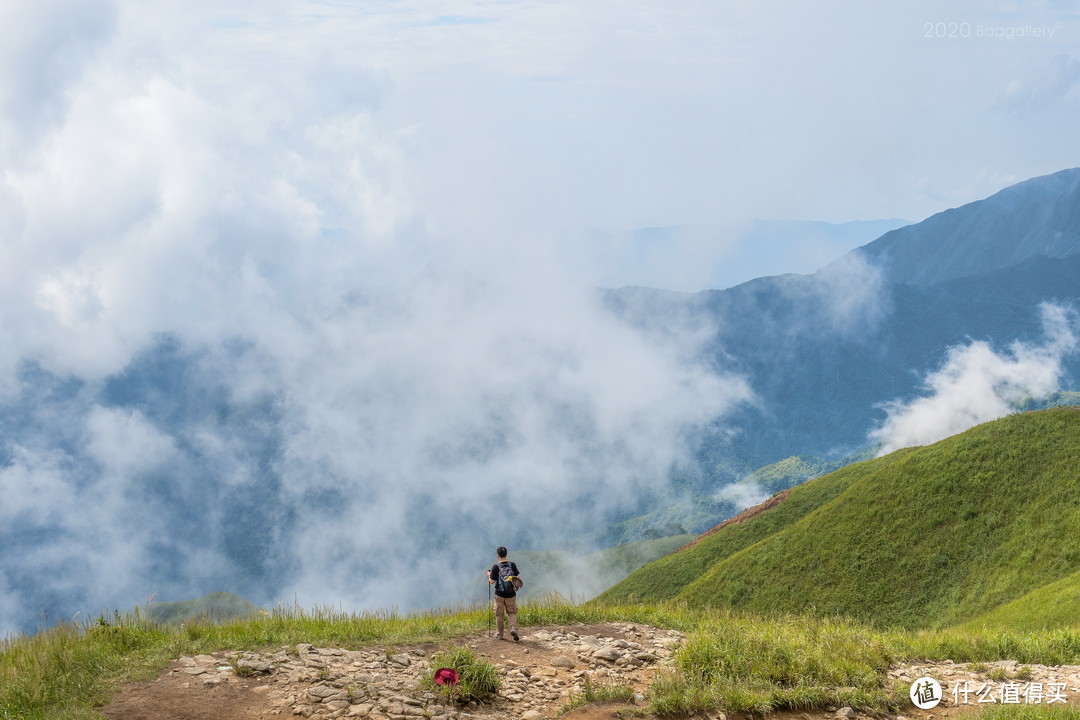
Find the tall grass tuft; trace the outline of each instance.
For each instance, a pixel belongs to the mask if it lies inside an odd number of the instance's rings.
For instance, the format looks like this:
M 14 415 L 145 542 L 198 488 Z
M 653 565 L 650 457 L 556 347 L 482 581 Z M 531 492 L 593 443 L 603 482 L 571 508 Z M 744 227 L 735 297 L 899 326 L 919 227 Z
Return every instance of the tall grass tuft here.
M 802 710 L 830 705 L 879 710 L 905 708 L 907 688 L 888 684 L 888 668 L 899 663 L 949 659 L 958 662 L 989 662 L 1005 659 L 1052 665 L 1073 664 L 1080 661 L 1080 634 L 1070 630 L 1039 632 L 1009 632 L 993 629 L 974 630 L 958 629 L 913 632 L 900 630 L 884 631 L 845 619 L 782 615 L 767 616 L 723 610 L 695 613 L 683 610 L 697 619 L 696 626 L 675 656 L 677 673 L 657 678 L 650 689 L 651 710 L 661 716 L 693 714 L 718 710 L 759 714 L 781 709 Z
M 721 708 L 729 712 L 761 713 L 781 709 L 807 709 L 835 703 L 865 708 L 881 708 L 891 701 L 883 679 L 896 656 L 879 633 L 847 621 L 787 616 L 767 618 L 717 611 L 702 618 L 700 624 L 676 655 L 677 675 L 659 678 L 651 689 L 653 711 L 660 715 L 706 712 Z
M 501 679 L 497 669 L 489 662 L 477 658 L 469 647 L 453 646 L 434 654 L 431 665 L 435 668 L 451 668 L 458 672 L 459 678 L 457 685 L 451 689 L 431 683 L 432 688 L 450 694 L 454 699 L 483 701 L 494 695 L 501 685 Z

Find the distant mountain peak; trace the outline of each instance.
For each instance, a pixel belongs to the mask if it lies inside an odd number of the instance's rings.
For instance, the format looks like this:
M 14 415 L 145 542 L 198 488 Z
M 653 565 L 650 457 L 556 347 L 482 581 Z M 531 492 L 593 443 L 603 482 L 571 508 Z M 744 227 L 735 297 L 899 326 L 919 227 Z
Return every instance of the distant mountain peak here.
M 1080 253 L 1080 168 L 1072 168 L 1018 183 L 984 199 L 938 213 L 919 223 L 891 231 L 853 252 L 864 256 L 869 262 L 882 268 L 888 280 L 900 284 L 927 286 L 946 280 L 978 275 L 1012 266 L 1034 257 L 1063 258 Z

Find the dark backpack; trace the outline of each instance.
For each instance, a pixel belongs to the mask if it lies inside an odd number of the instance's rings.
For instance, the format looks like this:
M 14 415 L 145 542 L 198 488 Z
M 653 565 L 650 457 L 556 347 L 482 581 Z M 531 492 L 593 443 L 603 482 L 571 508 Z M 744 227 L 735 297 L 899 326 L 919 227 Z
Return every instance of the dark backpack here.
M 513 594 L 523 586 L 523 581 L 518 577 L 513 574 L 516 568 L 510 561 L 498 562 L 498 576 L 495 581 L 495 589 L 497 593 Z

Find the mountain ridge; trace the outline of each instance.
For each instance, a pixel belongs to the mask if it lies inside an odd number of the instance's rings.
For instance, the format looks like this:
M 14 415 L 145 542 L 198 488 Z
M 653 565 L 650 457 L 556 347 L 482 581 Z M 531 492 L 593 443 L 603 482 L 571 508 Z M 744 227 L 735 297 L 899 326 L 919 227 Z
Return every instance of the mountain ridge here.
M 1017 341 L 1038 345 L 1043 339 L 1039 306 L 1046 302 L 1080 308 L 1080 168 L 1022 182 L 985 199 L 890 232 L 812 275 L 792 274 L 757 278 L 730 288 L 690 294 L 643 288 L 604 291 L 609 308 L 662 341 L 679 326 L 707 328 L 709 340 L 701 355 L 705 363 L 746 378 L 759 402 L 737 409 L 727 420 L 727 427 L 739 428 L 734 437 L 717 426 L 715 435 L 699 447 L 699 476 L 681 479 L 683 488 L 720 487 L 756 469 L 792 455 L 835 459 L 865 447 L 886 416 L 885 406 L 912 401 L 926 392 L 922 380 L 941 367 L 950 349 L 984 341 L 995 353 L 1008 353 Z M 981 229 L 1021 205 L 1022 219 L 1040 213 L 1052 219 L 1015 236 L 1025 252 L 1007 255 L 991 242 L 982 254 L 995 256 L 980 266 L 948 269 L 932 258 L 922 261 L 928 265 L 942 265 L 948 276 L 931 283 L 909 282 L 895 263 L 917 261 L 926 238 L 934 239 L 946 219 L 952 230 L 934 241 L 954 254 L 982 240 Z M 1080 359 L 1073 353 L 1064 355 L 1062 385 L 1075 385 L 1080 377 Z M 889 250 L 895 264 L 881 263 L 885 248 Z M 1039 254 L 1049 247 L 1062 257 Z
M 1070 168 L 1014 184 L 989 197 L 938 213 L 919 223 L 890 231 L 852 252 L 882 269 L 889 280 L 901 284 L 927 286 L 946 280 L 969 276 L 1009 267 L 1032 257 L 1062 258 L 1080 253 L 1080 168 Z

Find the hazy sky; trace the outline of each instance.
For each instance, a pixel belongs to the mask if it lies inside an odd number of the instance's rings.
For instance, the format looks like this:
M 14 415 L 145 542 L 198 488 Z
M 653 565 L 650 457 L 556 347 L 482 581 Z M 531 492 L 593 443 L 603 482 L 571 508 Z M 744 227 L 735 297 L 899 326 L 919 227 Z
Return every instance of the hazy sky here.
M 7 1 L 0 12 L 0 162 L 7 185 L 6 216 L 19 215 L 18 197 L 44 172 L 64 177 L 62 190 L 78 195 L 81 181 L 96 187 L 95 205 L 134 204 L 127 182 L 160 199 L 174 163 L 218 162 L 235 173 L 280 173 L 311 162 L 292 187 L 319 212 L 312 220 L 329 229 L 347 228 L 352 212 L 381 233 L 412 225 L 468 268 L 486 273 L 546 253 L 563 263 L 581 262 L 581 229 L 622 230 L 647 226 L 720 224 L 758 218 L 844 221 L 891 218 L 916 219 L 987 195 L 1016 181 L 1078 164 L 1080 103 L 1080 4 L 1073 2 L 699 2 L 422 2 L 418 0 L 293 2 Z M 350 157 L 354 189 L 333 183 L 310 151 L 313 144 Z M 731 237 L 720 236 L 714 251 L 722 256 Z M 149 152 L 167 164 L 147 169 Z M 670 285 L 686 285 L 670 270 Z
M 744 379 L 708 365 L 698 353 L 711 328 L 673 322 L 659 338 L 616 321 L 597 300 L 594 285 L 651 284 L 690 291 L 707 287 L 716 263 L 744 263 L 748 273 L 811 271 L 832 256 L 739 243 L 751 219 L 846 221 L 925 217 L 1027 178 L 1080 164 L 1080 4 L 1060 2 L 537 2 L 0 0 L 0 532 L 28 546 L 0 554 L 0 634 L 34 620 L 41 591 L 57 599 L 56 612 L 134 603 L 163 588 L 190 596 L 220 589 L 236 570 L 236 547 L 256 534 L 275 583 L 264 597 L 369 607 L 396 603 L 412 567 L 364 565 L 371 558 L 406 553 L 451 584 L 489 559 L 463 554 L 454 568 L 416 544 L 414 529 L 436 515 L 451 547 L 465 547 L 508 494 L 555 538 L 566 508 L 627 504 L 691 453 L 686 439 L 756 397 Z M 111 393 L 169 351 L 185 359 L 181 378 L 159 368 L 141 388 L 164 389 L 155 402 L 123 404 Z M 656 226 L 690 227 L 662 249 L 620 241 L 623 231 Z M 237 537 L 244 507 L 282 513 Z M 253 455 L 253 437 L 273 440 L 272 468 Z M 253 413 L 227 426 L 216 403 Z M 162 555 L 176 560 L 186 585 L 159 569 Z M 853 285 L 822 276 L 821 292 Z M 833 297 L 839 312 L 856 296 Z

